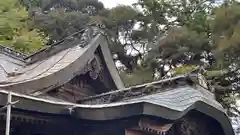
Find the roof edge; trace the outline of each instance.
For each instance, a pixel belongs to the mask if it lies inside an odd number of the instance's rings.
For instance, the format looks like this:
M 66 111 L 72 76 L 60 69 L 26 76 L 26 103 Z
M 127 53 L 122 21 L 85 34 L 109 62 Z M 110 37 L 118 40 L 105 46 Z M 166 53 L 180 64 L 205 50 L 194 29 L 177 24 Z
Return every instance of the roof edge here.
M 107 68 L 110 74 L 112 79 L 113 79 L 113 83 L 114 82 L 117 89 L 124 89 L 125 87 L 121 78 L 118 71 L 116 66 L 113 60 L 113 57 L 110 51 L 109 47 L 109 43 L 106 38 L 103 34 L 101 34 L 102 38 L 102 42 L 100 44 L 100 48 L 102 52 L 104 61 L 105 61 Z
M 92 120 L 102 121 L 107 120 L 119 119 L 134 116 L 142 115 L 146 115 L 155 116 L 170 120 L 177 120 L 188 114 L 191 111 L 195 110 L 213 118 L 219 122 L 223 129 L 226 135 L 235 135 L 230 122 L 225 112 L 209 105 L 202 101 L 196 101 L 189 107 L 183 111 L 174 110 L 148 102 L 141 102 L 127 103 L 123 105 L 117 104 L 117 103 L 112 106 L 100 105 L 84 105 L 65 102 L 54 101 L 38 98 L 28 96 L 15 93 L 12 92 L 13 100 L 18 100 L 21 102 L 17 104 L 16 103 L 15 108 L 22 110 L 37 112 L 42 113 L 62 115 L 71 115 L 79 119 Z M 8 91 L 0 90 L 0 105 L 4 106 L 7 101 Z
M 43 48 L 36 52 L 29 55 L 27 55 L 21 52 L 15 50 L 11 48 L 7 47 L 3 45 L 0 45 L 0 52 L 13 58 L 19 60 L 28 64 L 31 64 L 39 60 L 36 58 L 34 59 L 34 57 L 38 57 L 37 56 L 47 51 L 48 52 L 57 46 L 64 46 L 60 51 L 67 48 L 71 47 L 71 45 L 63 45 L 60 43 L 74 39 L 74 37 L 78 36 L 79 34 L 83 34 L 85 32 L 90 29 L 97 29 L 93 26 L 87 26 L 81 30 L 74 33 L 54 43 L 50 45 L 47 45 Z M 93 38 L 94 38 L 94 33 L 96 36 L 96 31 L 87 31 L 91 33 L 89 33 L 85 34 L 90 37 L 87 38 L 91 38 L 91 39 L 88 39 L 89 40 L 91 40 Z M 85 42 L 83 40 L 88 40 L 86 39 L 86 38 L 81 38 L 81 42 Z M 55 51 L 55 52 L 59 52 L 59 50 Z M 53 53 L 54 55 L 54 52 L 50 52 Z M 45 55 L 44 59 L 46 57 Z M 41 59 L 43 59 L 42 56 Z M 34 60 L 32 60 L 33 58 Z
M 0 45 L 0 53 L 4 54 L 10 57 L 21 61 L 24 62 L 24 59 L 28 56 L 20 52 L 10 48 L 3 45 Z

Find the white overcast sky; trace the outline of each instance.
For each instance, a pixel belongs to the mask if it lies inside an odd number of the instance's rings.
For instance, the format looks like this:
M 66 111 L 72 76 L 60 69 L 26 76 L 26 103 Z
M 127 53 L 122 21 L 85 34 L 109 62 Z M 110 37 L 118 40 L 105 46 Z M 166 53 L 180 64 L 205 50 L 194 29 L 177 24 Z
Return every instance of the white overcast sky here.
M 107 8 L 111 8 L 116 6 L 120 4 L 129 5 L 133 4 L 134 3 L 138 1 L 136 0 L 98 0 L 102 2 L 103 2 L 104 6 Z

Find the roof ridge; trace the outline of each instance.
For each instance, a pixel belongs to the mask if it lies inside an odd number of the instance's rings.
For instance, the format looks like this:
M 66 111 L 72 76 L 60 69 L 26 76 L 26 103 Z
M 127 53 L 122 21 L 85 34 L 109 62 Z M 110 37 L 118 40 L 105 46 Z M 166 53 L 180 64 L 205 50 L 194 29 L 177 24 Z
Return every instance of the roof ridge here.
M 44 48 L 43 48 L 40 50 L 34 53 L 27 56 L 26 59 L 35 55 L 41 52 L 46 50 L 47 49 L 58 45 L 66 40 L 70 39 L 74 36 L 80 33 L 82 33 L 90 28 L 93 29 L 94 26 L 91 26 L 87 25 L 86 27 L 76 32 L 69 35 L 69 36 L 62 38 L 64 39 L 59 40 L 48 46 Z M 95 36 L 94 33 L 93 36 Z
M 36 52 L 27 56 L 25 59 L 27 59 L 33 56 L 46 50 L 54 46 L 56 46 L 68 39 L 72 38 L 71 37 L 76 35 L 84 31 L 85 29 L 85 28 L 72 34 L 60 40 L 59 40 L 48 46 L 43 48 Z
M 83 33 L 87 31 L 85 30 L 91 30 L 91 36 L 95 36 L 97 32 L 97 31 L 96 27 L 94 30 L 94 26 L 91 26 L 87 25 L 87 26 L 79 31 L 76 32 L 58 41 L 57 41 L 54 43 L 43 48 L 36 52 L 29 55 L 27 55 L 23 53 L 9 47 L 7 47 L 3 45 L 0 44 L 0 53 L 6 54 L 7 55 L 15 59 L 17 59 L 27 63 L 28 61 L 29 63 L 29 58 L 30 60 L 32 56 L 33 57 L 37 55 L 54 47 L 57 46 L 62 45 L 60 44 L 67 40 L 73 39 L 73 37 L 81 33 L 82 34 L 85 34 Z M 82 41 L 83 40 L 87 40 L 83 38 L 84 39 L 81 39 L 81 43 L 79 44 L 84 44 L 89 43 L 86 41 Z M 85 36 L 89 36 L 89 34 L 86 34 Z M 87 45 L 82 45 L 83 47 Z M 82 36 L 83 36 L 83 35 L 80 35 Z
M 143 93 L 145 92 L 149 93 L 148 88 L 153 88 L 153 89 L 161 87 L 165 84 L 167 83 L 171 83 L 171 82 L 184 79 L 184 80 L 187 79 L 188 75 L 180 75 L 178 76 L 169 78 L 156 81 L 148 83 L 147 83 L 140 85 L 133 86 L 126 88 L 118 90 L 112 91 L 98 95 L 88 97 L 84 99 L 79 101 L 79 102 L 83 102 L 96 99 L 105 97 L 109 97 L 109 96 L 118 94 L 122 95 L 122 94 L 124 95 L 130 92 L 135 92 L 142 91 Z M 151 91 L 154 92 L 154 90 Z M 139 92 L 138 94 L 140 94 Z
M 110 101 L 113 100 L 120 99 L 124 99 L 130 97 L 138 96 L 142 96 L 146 94 L 152 94 L 160 91 L 163 92 L 168 91 L 170 90 L 165 88 L 174 88 L 172 87 L 168 87 L 170 84 L 181 86 L 187 85 L 192 86 L 192 84 L 195 84 L 201 87 L 202 89 L 207 90 L 211 93 L 210 89 L 205 87 L 200 84 L 199 85 L 199 80 L 198 75 L 197 75 L 193 73 L 189 73 L 189 74 L 180 75 L 173 77 L 168 78 L 139 85 L 133 86 L 126 88 L 118 90 L 116 90 L 101 94 L 88 97 L 77 102 L 82 103 L 94 100 L 99 99 L 99 98 L 104 100 L 106 99 Z M 167 90 L 162 90 L 165 89 Z
M 19 60 L 24 61 L 24 60 L 27 56 L 27 55 L 23 53 L 9 47 L 7 47 L 3 45 L 0 44 L 0 52 L 11 57 Z
M 35 53 L 32 54 L 28 56 L 24 59 L 27 63 L 27 64 L 31 64 L 35 62 L 50 56 L 65 49 L 72 47 L 74 45 L 78 45 L 83 48 L 89 44 L 93 38 L 94 37 L 96 36 L 99 30 L 99 29 L 94 28 L 91 26 L 86 26 L 85 28 L 70 35 L 64 38 L 63 39 L 56 42 L 51 45 L 44 48 Z M 43 56 L 43 53 L 47 53 L 45 54 Z

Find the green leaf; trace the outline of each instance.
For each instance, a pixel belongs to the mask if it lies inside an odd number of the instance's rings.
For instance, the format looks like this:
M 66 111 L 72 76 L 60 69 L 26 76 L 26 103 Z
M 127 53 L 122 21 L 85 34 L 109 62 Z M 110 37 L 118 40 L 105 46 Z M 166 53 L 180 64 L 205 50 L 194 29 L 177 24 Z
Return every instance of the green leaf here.
M 31 29 L 28 27 L 28 23 L 29 19 L 27 9 L 22 6 L 18 0 L 5 0 L 4 2 L 0 1 L 0 44 L 11 47 L 17 50 L 28 54 L 36 51 L 43 47 L 47 42 L 47 38 L 45 37 L 43 33 L 39 32 L 39 30 L 35 29 Z

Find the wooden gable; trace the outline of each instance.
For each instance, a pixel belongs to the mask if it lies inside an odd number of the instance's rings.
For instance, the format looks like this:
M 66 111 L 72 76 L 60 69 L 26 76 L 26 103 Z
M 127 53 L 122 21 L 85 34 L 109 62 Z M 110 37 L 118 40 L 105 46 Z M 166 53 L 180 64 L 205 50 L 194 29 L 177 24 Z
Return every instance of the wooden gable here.
M 90 27 L 80 32 L 74 34 L 64 39 L 58 43 L 44 49 L 28 57 L 24 58 L 24 62 L 25 66 L 20 70 L 20 74 L 7 78 L 0 83 L 0 88 L 16 92 L 39 97 L 51 96 L 54 97 L 73 102 L 75 102 L 87 96 L 90 96 L 113 90 L 125 88 L 123 84 L 116 68 L 109 49 L 107 40 L 97 28 Z
M 83 69 L 76 73 L 76 76 L 66 83 L 58 87 L 53 90 L 47 91 L 46 93 L 42 93 L 39 95 L 40 97 L 49 96 L 61 99 L 72 102 L 77 102 L 86 98 L 90 96 L 92 96 L 103 93 L 108 92 L 112 90 L 116 90 L 118 88 L 117 87 L 114 83 L 113 79 L 112 79 L 105 61 L 104 62 L 104 57 L 101 50 L 100 45 L 95 52 L 94 57 L 91 61 L 87 63 Z

